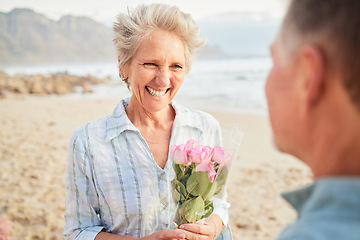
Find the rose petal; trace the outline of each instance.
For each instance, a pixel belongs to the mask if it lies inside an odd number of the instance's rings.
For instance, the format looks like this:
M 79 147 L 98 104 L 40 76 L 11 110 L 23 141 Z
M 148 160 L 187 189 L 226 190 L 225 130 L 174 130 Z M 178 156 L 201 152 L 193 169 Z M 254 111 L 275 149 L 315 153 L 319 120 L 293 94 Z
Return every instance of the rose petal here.
M 202 171 L 206 172 L 209 171 L 210 167 L 208 162 L 205 162 L 198 164 L 196 167 L 195 171 L 197 172 Z
M 189 162 L 187 156 L 187 150 L 185 145 L 181 144 L 182 145 L 172 145 L 171 147 L 171 151 L 170 156 L 173 161 L 178 164 L 186 164 Z
M 186 146 L 188 149 L 195 147 L 200 145 L 200 142 L 192 139 L 191 139 L 187 141 Z

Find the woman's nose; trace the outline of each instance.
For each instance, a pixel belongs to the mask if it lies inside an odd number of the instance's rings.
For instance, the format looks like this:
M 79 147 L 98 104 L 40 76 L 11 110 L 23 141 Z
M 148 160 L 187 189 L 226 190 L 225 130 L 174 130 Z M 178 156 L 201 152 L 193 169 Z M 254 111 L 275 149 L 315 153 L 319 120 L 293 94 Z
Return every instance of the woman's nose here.
M 156 79 L 157 84 L 162 87 L 168 87 L 170 85 L 171 73 L 168 69 L 161 69 L 158 73 Z

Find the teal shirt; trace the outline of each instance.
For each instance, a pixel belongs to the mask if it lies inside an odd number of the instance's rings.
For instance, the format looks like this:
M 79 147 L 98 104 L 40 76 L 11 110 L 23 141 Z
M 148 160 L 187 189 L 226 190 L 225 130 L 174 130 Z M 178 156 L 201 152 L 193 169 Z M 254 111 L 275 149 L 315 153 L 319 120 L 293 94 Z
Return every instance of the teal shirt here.
M 299 190 L 286 193 L 282 196 L 294 207 L 298 214 L 298 220 L 285 228 L 278 238 L 278 240 L 360 240 L 360 177 L 356 178 L 337 178 L 325 178 L 317 180 L 314 184 Z

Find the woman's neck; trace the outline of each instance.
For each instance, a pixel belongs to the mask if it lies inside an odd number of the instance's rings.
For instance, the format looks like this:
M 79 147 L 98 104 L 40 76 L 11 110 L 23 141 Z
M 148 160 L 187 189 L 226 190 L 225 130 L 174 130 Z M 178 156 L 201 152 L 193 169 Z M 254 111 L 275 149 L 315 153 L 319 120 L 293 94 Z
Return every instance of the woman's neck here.
M 163 169 L 165 166 L 167 161 L 172 128 L 175 116 L 175 111 L 171 105 L 167 105 L 163 110 L 153 113 L 148 111 L 140 104 L 135 99 L 131 99 L 129 104 L 125 110 L 127 115 L 129 119 L 140 132 L 142 136 L 147 143 L 155 161 L 159 167 Z
M 162 110 L 157 112 L 149 112 L 137 101 L 131 98 L 129 105 L 125 109 L 127 115 L 129 119 L 134 125 L 135 127 L 140 128 L 157 128 L 167 129 L 170 125 L 171 127 L 175 117 L 175 111 L 170 104 Z

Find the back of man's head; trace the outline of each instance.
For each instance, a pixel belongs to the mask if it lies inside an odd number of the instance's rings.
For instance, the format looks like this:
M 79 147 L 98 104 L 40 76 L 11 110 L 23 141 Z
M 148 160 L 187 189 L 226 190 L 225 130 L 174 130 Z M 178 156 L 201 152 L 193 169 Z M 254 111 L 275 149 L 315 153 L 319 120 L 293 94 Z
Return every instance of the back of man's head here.
M 360 53 L 360 0 L 292 0 L 284 20 L 280 37 L 287 51 L 294 55 L 301 44 L 306 43 L 314 43 L 323 53 L 325 60 L 330 68 L 339 73 L 343 82 L 344 86 L 349 93 L 350 97 L 360 111 L 360 61 L 359 57 Z

